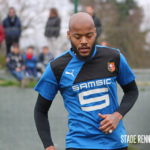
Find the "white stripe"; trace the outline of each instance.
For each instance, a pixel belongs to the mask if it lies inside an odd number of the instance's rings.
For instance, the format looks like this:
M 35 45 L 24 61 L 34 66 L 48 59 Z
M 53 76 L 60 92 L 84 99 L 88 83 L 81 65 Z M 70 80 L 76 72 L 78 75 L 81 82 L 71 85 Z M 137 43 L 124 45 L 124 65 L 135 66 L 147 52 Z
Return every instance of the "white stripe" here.
M 107 95 L 105 95 L 105 103 L 93 106 L 85 107 L 81 107 L 83 111 L 92 111 L 104 108 L 108 106 L 109 106 L 109 96 Z
M 100 89 L 95 89 L 83 92 L 79 93 L 79 97 L 80 103 L 81 105 L 86 104 L 93 103 L 94 102 L 98 102 L 104 100 L 105 100 L 105 96 L 106 95 L 93 98 L 90 98 L 85 100 L 84 97 L 85 96 L 86 96 L 99 93 L 108 92 L 108 88 L 98 88 Z

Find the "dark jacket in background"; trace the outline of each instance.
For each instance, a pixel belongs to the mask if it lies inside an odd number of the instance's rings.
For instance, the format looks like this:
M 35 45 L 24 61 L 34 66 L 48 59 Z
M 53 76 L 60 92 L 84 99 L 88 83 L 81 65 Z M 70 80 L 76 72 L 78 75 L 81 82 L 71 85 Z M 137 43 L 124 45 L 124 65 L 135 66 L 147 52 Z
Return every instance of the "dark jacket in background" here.
M 12 52 L 10 52 L 7 57 L 6 60 L 8 69 L 11 71 L 15 70 L 16 68 L 20 68 L 20 70 L 23 65 L 24 67 L 24 63 L 23 56 L 20 54 L 15 54 Z
M 16 16 L 15 15 L 12 19 L 9 15 L 5 20 L 4 18 L 3 25 L 3 26 L 5 30 L 6 38 L 7 42 L 12 43 L 16 43 L 14 42 L 18 43 L 19 38 L 21 34 L 21 24 L 20 19 Z
M 1 24 L 0 25 L 0 44 L 1 44 L 5 37 L 5 33 L 3 28 Z
M 96 29 L 97 34 L 96 39 L 99 37 L 102 31 L 102 27 L 100 19 L 95 15 L 91 18 L 93 18 Z
M 61 21 L 59 17 L 57 16 L 55 17 L 49 17 L 45 28 L 45 35 L 47 38 L 54 37 L 58 37 L 60 32 L 60 25 Z
M 42 52 L 39 56 L 39 62 L 43 64 L 45 67 L 47 65 L 49 61 L 53 60 L 54 58 L 52 54 L 53 53 L 49 53 L 46 55 L 45 56 Z

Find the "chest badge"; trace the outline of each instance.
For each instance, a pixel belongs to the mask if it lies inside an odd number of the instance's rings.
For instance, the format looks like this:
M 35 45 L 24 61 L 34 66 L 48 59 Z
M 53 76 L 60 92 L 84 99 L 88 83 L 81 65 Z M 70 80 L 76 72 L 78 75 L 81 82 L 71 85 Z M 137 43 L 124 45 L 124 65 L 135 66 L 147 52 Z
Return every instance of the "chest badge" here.
M 108 71 L 113 72 L 115 71 L 115 63 L 113 62 L 108 62 Z

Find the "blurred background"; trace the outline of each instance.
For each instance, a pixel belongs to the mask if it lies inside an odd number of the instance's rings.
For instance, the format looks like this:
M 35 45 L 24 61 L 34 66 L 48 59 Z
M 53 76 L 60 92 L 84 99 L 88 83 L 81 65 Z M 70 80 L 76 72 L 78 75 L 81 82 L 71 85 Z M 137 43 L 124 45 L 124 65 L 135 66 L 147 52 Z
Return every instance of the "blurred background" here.
M 0 44 L 0 150 L 7 150 L 11 149 L 16 150 L 39 150 L 43 149 L 42 145 L 35 128 L 33 116 L 33 111 L 37 96 L 37 94 L 33 89 L 41 75 L 43 71 L 43 67 L 40 72 L 38 67 L 37 74 L 33 77 L 28 75 L 26 69 L 22 69 L 25 73 L 23 77 L 28 80 L 20 80 L 10 71 L 9 62 L 10 64 L 11 55 L 7 53 L 7 48 L 9 40 L 8 35 L 11 29 L 6 27 L 4 21 L 9 15 L 10 7 L 13 7 L 15 14 L 20 20 L 20 33 L 17 42 L 12 43 L 10 49 L 10 53 L 14 53 L 14 44 L 16 44 L 23 58 L 22 67 L 26 66 L 25 56 L 29 47 L 34 50 L 36 61 L 35 66 L 41 61 L 39 56 L 43 51 L 43 47 L 47 47 L 54 57 L 69 49 L 70 45 L 66 35 L 69 18 L 72 14 L 78 11 L 86 11 L 87 6 L 91 6 L 94 10 L 94 13 L 100 22 L 100 34 L 97 38 L 97 44 L 118 48 L 124 55 L 136 75 L 136 80 L 139 88 L 140 94 L 137 102 L 131 111 L 125 116 L 124 121 L 127 132 L 127 134 L 142 135 L 150 135 L 149 125 L 150 125 L 149 109 L 150 103 L 149 99 L 150 95 L 150 16 L 150 1 L 146 0 L 62 0 L 64 1 L 56 0 L 0 0 L 0 23 L 4 31 L 4 35 L 1 39 Z M 62 100 L 60 95 L 58 94 L 55 99 L 49 116 L 52 120 L 51 124 L 52 134 L 57 150 L 65 150 L 65 135 L 67 131 L 67 113 L 64 109 Z M 55 8 L 57 11 L 57 15 L 59 19 L 58 28 L 58 36 L 47 36 L 46 32 L 49 19 L 51 16 L 51 8 Z M 129 150 L 150 150 L 150 144 L 131 144 Z M 48 40 L 54 37 L 54 46 L 50 48 Z M 120 88 L 118 88 L 119 101 L 122 96 L 122 92 Z M 56 24 L 51 28 L 55 31 Z M 28 54 L 27 59 L 33 56 Z M 53 50 L 57 47 L 57 52 Z M 22 86 L 22 81 L 26 84 Z M 16 30 L 15 26 L 12 30 Z

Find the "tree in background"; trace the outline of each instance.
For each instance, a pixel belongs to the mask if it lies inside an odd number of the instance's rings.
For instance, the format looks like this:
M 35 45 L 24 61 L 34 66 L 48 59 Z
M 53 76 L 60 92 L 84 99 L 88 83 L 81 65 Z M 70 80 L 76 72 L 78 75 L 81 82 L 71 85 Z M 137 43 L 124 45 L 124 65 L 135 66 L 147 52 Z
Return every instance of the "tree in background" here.
M 106 41 L 107 39 L 110 43 L 112 45 L 120 49 L 122 52 L 127 58 L 130 64 L 134 67 L 145 67 L 149 65 L 148 62 L 148 58 L 146 53 L 148 53 L 144 50 L 146 43 L 146 36 L 147 32 L 146 31 L 144 32 L 140 30 L 140 26 L 142 22 L 143 16 L 142 10 L 141 8 L 137 6 L 136 2 L 133 0 L 126 0 L 119 2 L 115 0 L 109 1 L 111 0 L 108 0 L 109 5 L 111 5 L 114 7 L 117 14 L 117 21 L 116 19 L 112 27 L 108 25 L 107 29 L 106 30 Z M 114 31 L 113 29 L 114 27 Z M 116 27 L 116 31 L 115 29 Z M 147 60 L 146 58 L 147 56 Z
M 108 42 L 110 46 L 120 49 L 127 59 L 130 65 L 137 68 L 145 67 L 145 68 L 150 66 L 149 62 L 150 52 L 145 50 L 145 46 L 149 46 L 146 42 L 146 36 L 148 32 L 149 31 L 142 31 L 140 30 L 140 26 L 142 22 L 143 17 L 143 13 L 142 8 L 139 7 L 135 1 L 136 0 L 124 0 L 120 1 L 116 0 L 93 0 L 95 1 L 87 0 L 81 0 L 83 1 L 79 1 L 79 5 L 82 6 L 82 10 L 84 10 L 85 6 L 90 5 L 92 5 L 95 9 L 97 16 L 101 19 L 102 23 L 102 29 L 103 27 L 102 35 L 99 39 L 99 42 L 103 41 L 103 40 Z

